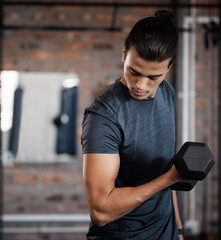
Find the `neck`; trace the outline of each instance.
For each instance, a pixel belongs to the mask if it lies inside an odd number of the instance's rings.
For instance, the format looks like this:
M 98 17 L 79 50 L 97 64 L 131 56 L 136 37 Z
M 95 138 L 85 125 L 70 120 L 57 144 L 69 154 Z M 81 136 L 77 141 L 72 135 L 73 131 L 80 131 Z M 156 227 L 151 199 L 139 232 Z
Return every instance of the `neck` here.
M 120 80 L 125 86 L 127 86 L 126 83 L 126 82 L 124 78 L 123 76 Z

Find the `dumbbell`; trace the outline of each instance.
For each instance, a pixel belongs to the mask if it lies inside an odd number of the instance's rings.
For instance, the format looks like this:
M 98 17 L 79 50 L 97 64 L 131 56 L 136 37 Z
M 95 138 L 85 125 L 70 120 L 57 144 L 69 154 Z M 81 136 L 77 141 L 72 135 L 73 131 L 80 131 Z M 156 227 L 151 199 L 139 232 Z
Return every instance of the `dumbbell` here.
M 173 190 L 182 191 L 190 191 L 196 184 L 198 180 L 202 180 L 207 176 L 209 172 L 212 168 L 215 163 L 215 161 L 212 153 L 207 145 L 208 144 L 197 142 L 185 142 L 178 152 L 172 159 L 170 163 L 170 167 L 174 164 L 177 170 L 180 175 L 184 180 L 184 181 L 176 183 L 169 187 Z

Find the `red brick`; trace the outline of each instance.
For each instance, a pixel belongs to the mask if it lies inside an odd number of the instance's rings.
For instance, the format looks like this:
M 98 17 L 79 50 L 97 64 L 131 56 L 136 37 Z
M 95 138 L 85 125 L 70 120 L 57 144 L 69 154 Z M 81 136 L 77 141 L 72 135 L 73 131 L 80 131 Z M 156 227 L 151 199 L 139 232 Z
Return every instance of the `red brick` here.
M 68 43 L 67 45 L 67 49 L 70 50 L 74 50 L 78 51 L 85 50 L 89 50 L 91 46 L 90 45 L 89 43 Z
M 46 182 L 58 182 L 62 180 L 60 176 L 55 175 L 51 175 L 47 174 L 49 175 L 43 176 L 40 178 L 39 177 L 39 181 Z
M 45 51 L 47 50 L 35 50 L 37 51 L 33 51 L 32 54 L 33 58 L 36 59 L 45 59 L 52 58 L 55 56 L 50 52 Z
M 37 176 L 20 175 L 16 176 L 14 176 L 14 181 L 18 183 L 25 183 L 36 182 L 38 178 L 37 177 Z
M 59 52 L 56 54 L 56 58 L 59 60 L 64 60 L 73 59 L 77 59 L 81 56 L 79 54 L 73 51 L 67 52 L 62 51 L 64 52 Z

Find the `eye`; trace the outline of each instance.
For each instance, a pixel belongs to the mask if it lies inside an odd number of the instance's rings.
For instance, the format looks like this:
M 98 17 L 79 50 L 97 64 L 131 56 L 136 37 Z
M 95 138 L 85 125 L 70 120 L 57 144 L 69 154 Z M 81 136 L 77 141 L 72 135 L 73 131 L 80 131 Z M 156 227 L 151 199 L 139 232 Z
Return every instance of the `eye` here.
M 140 74 L 133 70 L 134 69 L 129 68 L 130 72 L 133 76 L 140 76 Z
M 158 79 L 160 77 L 149 77 L 150 80 L 154 80 L 153 81 Z

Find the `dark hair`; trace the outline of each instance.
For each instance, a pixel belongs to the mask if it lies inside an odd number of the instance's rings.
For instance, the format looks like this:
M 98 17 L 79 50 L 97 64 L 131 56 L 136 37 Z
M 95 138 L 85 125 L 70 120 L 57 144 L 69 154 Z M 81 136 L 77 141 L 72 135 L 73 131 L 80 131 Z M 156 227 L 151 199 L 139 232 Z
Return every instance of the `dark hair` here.
M 173 23 L 174 18 L 173 14 L 166 10 L 160 10 L 155 12 L 155 16 L 151 17 L 147 17 L 137 22 L 131 30 L 124 42 L 125 54 L 127 54 L 127 51 L 133 46 L 136 50 L 140 57 L 146 60 L 151 61 L 157 61 L 161 62 L 171 58 L 168 68 L 174 61 L 176 56 L 176 50 L 178 42 L 178 33 Z

